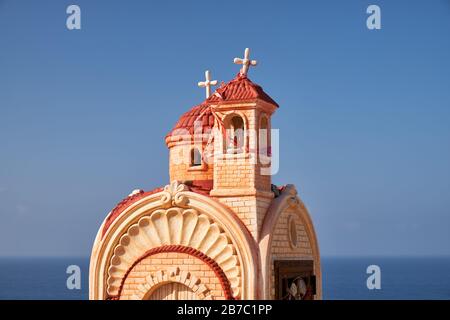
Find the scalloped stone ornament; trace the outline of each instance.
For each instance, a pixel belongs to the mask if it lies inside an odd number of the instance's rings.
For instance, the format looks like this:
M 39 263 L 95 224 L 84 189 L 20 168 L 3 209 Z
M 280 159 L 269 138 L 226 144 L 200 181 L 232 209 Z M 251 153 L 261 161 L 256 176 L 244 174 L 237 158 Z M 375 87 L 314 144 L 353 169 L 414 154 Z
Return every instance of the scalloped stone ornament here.
M 232 241 L 217 223 L 211 220 L 208 216 L 193 209 L 174 208 L 156 210 L 150 215 L 140 218 L 138 222 L 130 226 L 125 234 L 121 236 L 119 242 L 114 249 L 114 253 L 110 260 L 110 264 L 108 268 L 107 293 L 111 296 L 117 295 L 120 288 L 121 282 L 130 266 L 147 251 L 152 248 L 169 245 L 180 245 L 196 249 L 215 261 L 226 275 L 231 286 L 233 297 L 240 296 L 240 276 L 241 272 L 238 257 Z M 174 189 L 164 190 L 173 197 L 174 193 L 181 191 L 182 185 L 173 185 Z

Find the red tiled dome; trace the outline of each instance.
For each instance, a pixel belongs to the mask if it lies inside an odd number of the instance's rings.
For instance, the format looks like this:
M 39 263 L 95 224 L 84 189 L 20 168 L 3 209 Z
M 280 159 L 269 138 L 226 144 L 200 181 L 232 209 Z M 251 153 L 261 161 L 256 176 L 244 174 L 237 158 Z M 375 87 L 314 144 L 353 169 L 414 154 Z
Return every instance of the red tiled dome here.
M 188 131 L 190 134 L 194 134 L 194 125 L 195 121 L 201 121 L 203 132 L 208 129 L 212 129 L 214 125 L 214 117 L 210 109 L 208 109 L 208 104 L 202 102 L 202 104 L 195 106 L 188 111 L 182 115 L 171 131 L 167 136 L 171 135 L 174 131 L 183 129 Z
M 208 129 L 212 129 L 214 125 L 214 116 L 208 106 L 212 104 L 219 104 L 223 102 L 232 102 L 245 101 L 259 99 L 278 107 L 278 105 L 270 96 L 266 94 L 260 86 L 252 82 L 246 75 L 239 74 L 227 84 L 222 84 L 208 99 L 201 104 L 194 107 L 182 115 L 171 131 L 167 134 L 166 138 L 173 134 L 178 135 L 173 131 L 180 129 L 186 129 L 192 136 L 194 133 L 194 121 L 201 121 L 203 133 L 208 132 Z

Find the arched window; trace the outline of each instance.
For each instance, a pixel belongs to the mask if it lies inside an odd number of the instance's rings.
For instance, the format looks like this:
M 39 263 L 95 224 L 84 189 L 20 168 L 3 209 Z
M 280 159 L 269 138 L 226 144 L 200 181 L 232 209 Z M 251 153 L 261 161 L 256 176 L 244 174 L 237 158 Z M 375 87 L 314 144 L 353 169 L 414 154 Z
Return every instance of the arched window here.
M 244 123 L 243 118 L 235 114 L 230 120 L 228 125 L 227 132 L 227 151 L 231 151 L 234 153 L 241 153 L 244 151 L 245 139 Z
M 191 167 L 196 166 L 200 166 L 202 163 L 202 156 L 198 148 L 193 148 L 191 149 L 190 160 L 190 165 Z
M 260 125 L 259 136 L 259 153 L 260 155 L 269 156 L 271 155 L 270 148 L 269 130 L 268 119 L 265 115 L 261 119 Z

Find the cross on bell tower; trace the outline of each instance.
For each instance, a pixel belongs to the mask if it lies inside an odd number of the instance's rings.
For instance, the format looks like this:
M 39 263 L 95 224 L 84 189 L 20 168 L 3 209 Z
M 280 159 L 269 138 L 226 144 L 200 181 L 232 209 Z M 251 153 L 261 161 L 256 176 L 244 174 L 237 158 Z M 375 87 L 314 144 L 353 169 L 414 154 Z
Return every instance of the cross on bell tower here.
M 255 66 L 257 65 L 257 61 L 255 60 L 250 60 L 250 49 L 248 48 L 246 48 L 244 54 L 244 58 L 234 58 L 234 63 L 237 64 L 242 64 L 243 66 L 240 71 L 241 74 L 243 75 L 247 75 L 248 71 L 250 66 Z
M 211 86 L 213 86 L 217 85 L 217 80 L 211 80 L 210 72 L 211 71 L 207 70 L 205 72 L 205 81 L 202 81 L 198 82 L 198 86 L 201 87 L 205 87 L 206 89 L 206 98 L 209 98 L 211 94 Z

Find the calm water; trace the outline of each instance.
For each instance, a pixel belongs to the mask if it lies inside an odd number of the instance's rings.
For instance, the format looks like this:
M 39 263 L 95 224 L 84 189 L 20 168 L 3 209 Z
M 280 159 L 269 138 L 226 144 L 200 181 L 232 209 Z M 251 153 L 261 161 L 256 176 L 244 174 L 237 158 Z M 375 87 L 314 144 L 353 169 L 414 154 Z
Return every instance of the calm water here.
M 448 258 L 322 258 L 324 299 L 450 299 L 450 257 Z M 0 299 L 88 299 L 88 258 L 0 258 Z M 66 285 L 66 267 L 72 264 L 80 266 L 82 273 L 82 290 L 67 290 Z M 379 265 L 382 273 L 381 290 L 368 290 L 366 286 L 366 267 L 372 264 Z

